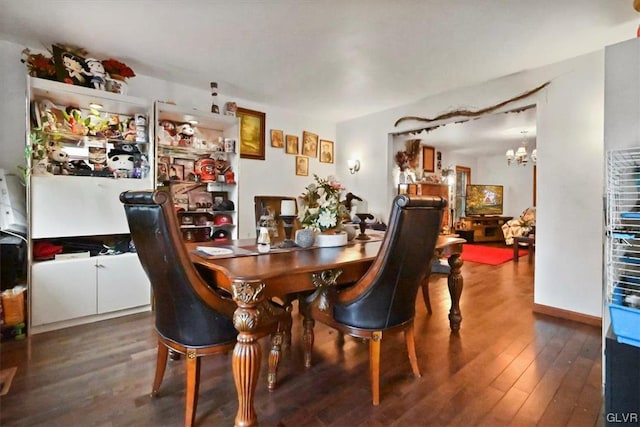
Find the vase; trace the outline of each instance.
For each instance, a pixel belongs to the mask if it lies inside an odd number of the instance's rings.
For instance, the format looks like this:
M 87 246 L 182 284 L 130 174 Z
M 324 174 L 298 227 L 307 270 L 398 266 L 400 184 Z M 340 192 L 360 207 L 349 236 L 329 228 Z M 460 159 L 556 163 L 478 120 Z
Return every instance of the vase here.
M 319 247 L 337 247 L 346 245 L 348 241 L 348 237 L 346 232 L 339 232 L 330 234 L 322 233 L 316 234 L 314 244 Z
M 303 248 L 307 248 L 313 245 L 315 240 L 315 232 L 311 229 L 301 229 L 296 231 L 295 236 L 295 243 L 299 246 Z

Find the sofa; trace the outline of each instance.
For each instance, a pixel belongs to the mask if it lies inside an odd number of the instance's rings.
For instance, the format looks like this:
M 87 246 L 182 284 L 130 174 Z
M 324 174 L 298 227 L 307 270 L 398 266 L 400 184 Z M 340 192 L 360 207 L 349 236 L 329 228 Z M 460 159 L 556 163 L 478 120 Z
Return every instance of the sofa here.
M 527 236 L 535 229 L 536 213 L 536 207 L 529 207 L 521 214 L 519 218 L 515 218 L 506 222 L 506 223 L 502 225 L 502 229 L 506 245 L 513 245 L 513 237 Z

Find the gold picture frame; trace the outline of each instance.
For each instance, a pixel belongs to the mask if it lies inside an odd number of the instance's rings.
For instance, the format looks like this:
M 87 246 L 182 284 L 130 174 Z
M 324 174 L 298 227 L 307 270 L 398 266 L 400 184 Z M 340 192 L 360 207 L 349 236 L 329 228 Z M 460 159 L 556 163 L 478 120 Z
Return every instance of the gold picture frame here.
M 266 114 L 258 111 L 237 107 L 236 113 L 236 117 L 240 118 L 240 157 L 247 159 L 265 160 L 265 126 Z
M 327 140 L 320 140 L 320 148 L 319 161 L 323 163 L 334 163 L 334 142 Z
M 299 140 L 298 136 L 294 135 L 286 135 L 286 143 L 285 152 L 288 154 L 299 154 L 299 149 L 298 144 Z
M 309 158 L 304 156 L 296 156 L 295 168 L 295 172 L 297 176 L 308 176 L 309 174 Z
M 272 129 L 270 130 L 271 146 L 277 148 L 282 148 L 284 145 L 284 132 L 281 130 Z
M 317 157 L 318 149 L 318 135 L 308 131 L 303 131 L 302 145 L 302 149 L 301 154 L 308 157 Z

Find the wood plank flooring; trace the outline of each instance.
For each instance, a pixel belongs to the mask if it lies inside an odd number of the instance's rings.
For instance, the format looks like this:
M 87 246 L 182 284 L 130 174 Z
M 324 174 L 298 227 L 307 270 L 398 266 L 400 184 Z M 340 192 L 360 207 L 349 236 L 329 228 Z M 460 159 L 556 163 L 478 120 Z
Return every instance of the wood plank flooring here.
M 256 394 L 256 408 L 262 426 L 292 427 L 470 426 L 602 426 L 601 334 L 599 328 L 532 313 L 534 267 L 524 258 L 518 263 L 509 262 L 496 267 L 467 262 L 463 267 L 464 287 L 461 304 L 463 319 L 460 334 L 451 334 L 448 324 L 449 299 L 445 276 L 435 274 L 430 281 L 433 315 L 427 315 L 422 298 L 417 301 L 416 334 L 418 360 L 423 378 L 413 378 L 402 335 L 387 335 L 382 343 L 381 406 L 372 407 L 368 377 L 368 345 L 348 336 L 341 345 L 334 330 L 317 324 L 313 368 L 303 368 L 300 319 L 294 310 L 293 342 L 281 360 L 278 390 L 268 393 L 266 383 L 266 353 L 263 339 L 263 364 Z M 158 399 L 149 397 L 155 365 L 155 344 L 152 313 L 147 313 L 36 335 L 25 341 L 2 342 L 1 368 L 18 367 L 9 393 L 0 399 L 0 426 L 180 426 L 183 422 L 184 361 L 170 361 Z M 230 354 L 203 358 L 196 426 L 232 426 L 237 407 Z

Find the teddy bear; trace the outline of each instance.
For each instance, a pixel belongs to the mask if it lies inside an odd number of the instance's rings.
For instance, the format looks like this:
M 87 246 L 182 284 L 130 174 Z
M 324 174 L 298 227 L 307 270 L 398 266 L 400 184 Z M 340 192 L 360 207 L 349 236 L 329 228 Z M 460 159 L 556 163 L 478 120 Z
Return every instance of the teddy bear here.
M 178 142 L 178 146 L 186 147 L 190 147 L 192 144 L 192 140 L 194 133 L 194 128 L 188 123 L 184 123 L 178 127 L 177 131 L 176 138 Z

